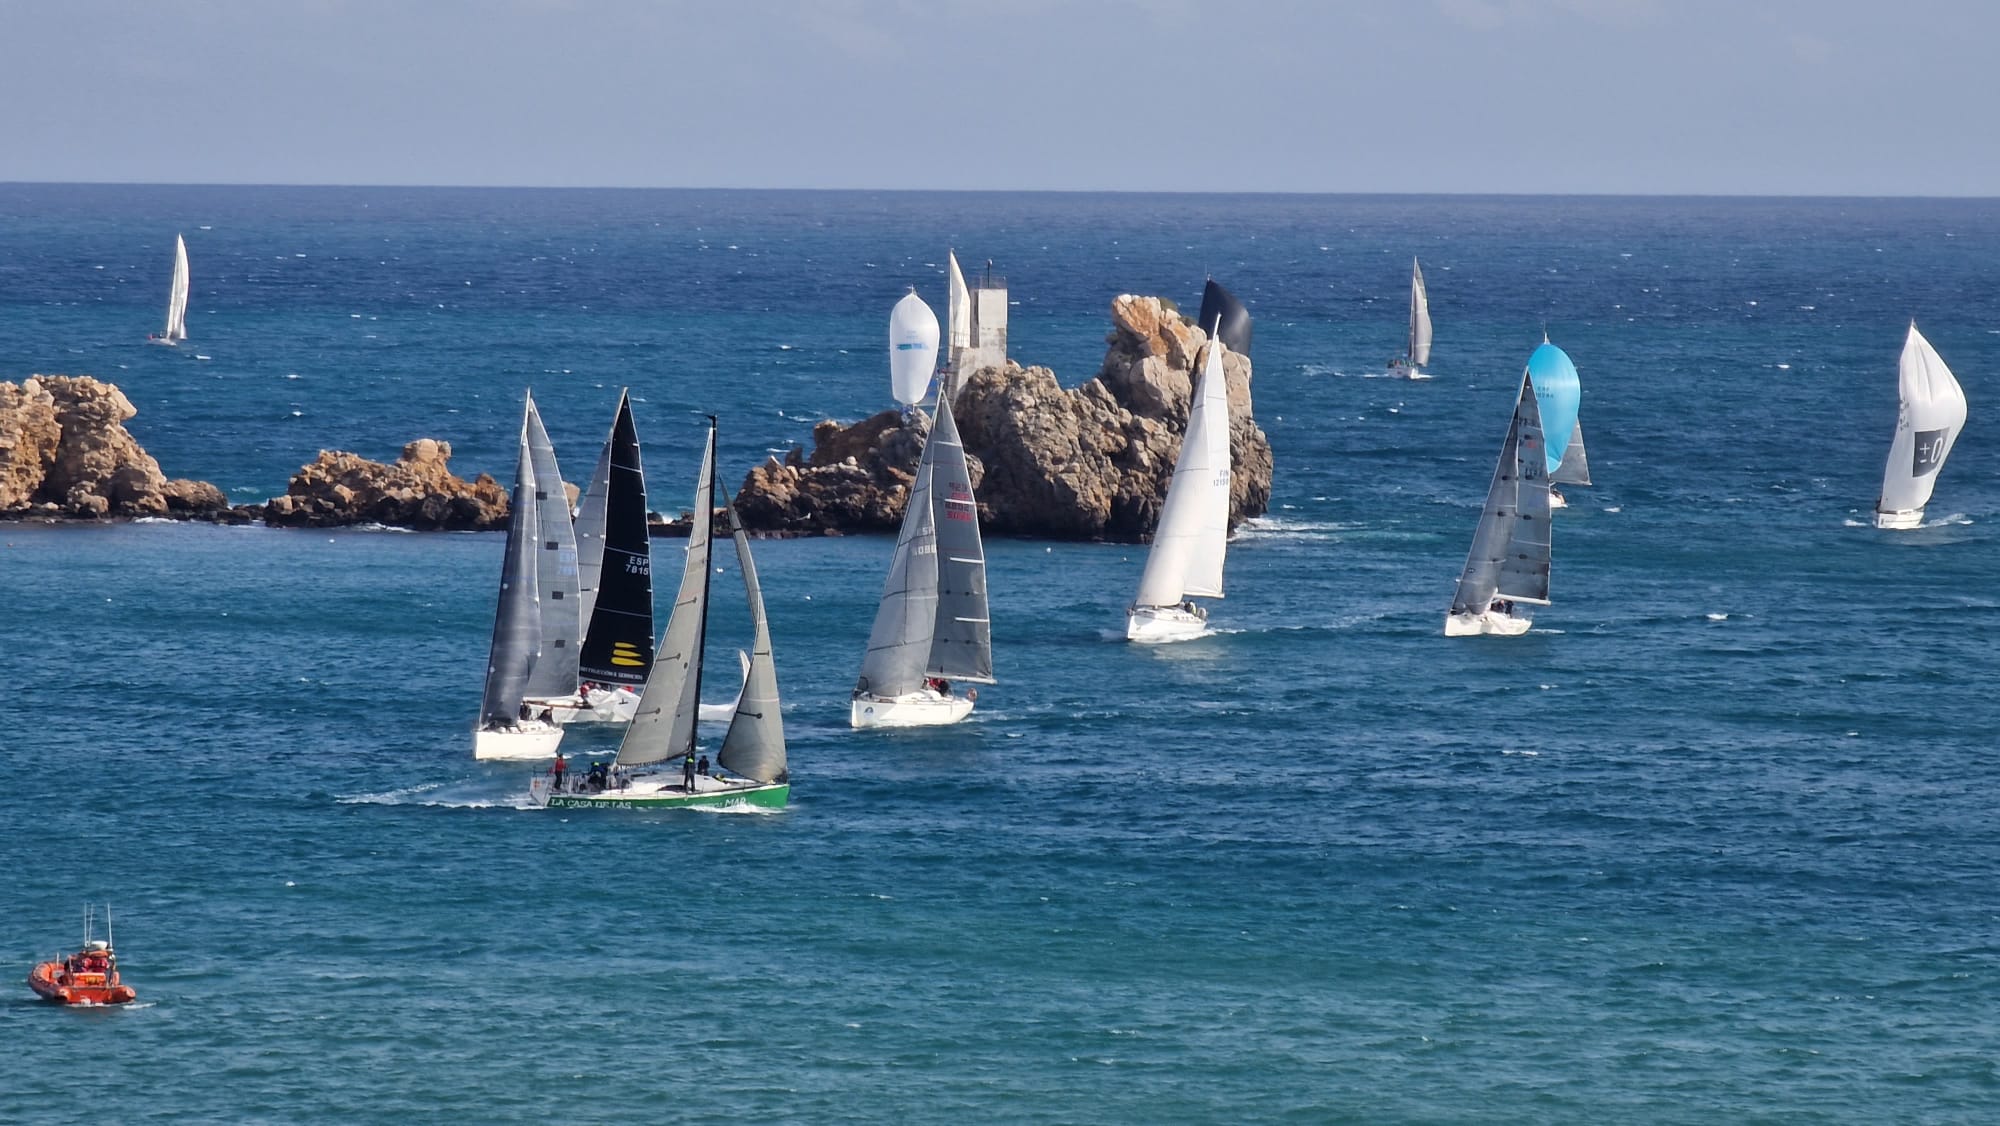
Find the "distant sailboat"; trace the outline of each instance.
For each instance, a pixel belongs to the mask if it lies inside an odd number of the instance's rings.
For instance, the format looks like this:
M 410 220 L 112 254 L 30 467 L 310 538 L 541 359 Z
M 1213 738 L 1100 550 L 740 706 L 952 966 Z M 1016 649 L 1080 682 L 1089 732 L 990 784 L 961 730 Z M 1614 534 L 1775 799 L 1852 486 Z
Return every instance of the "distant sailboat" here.
M 1514 411 L 1456 593 L 1445 623 L 1445 636 L 1493 635 L 1512 636 L 1527 632 L 1531 624 L 1530 606 L 1549 604 L 1551 548 L 1546 455 L 1540 409 L 1530 376 L 1524 371 Z
M 940 334 L 938 318 L 912 288 L 892 309 L 889 328 L 890 356 L 893 397 L 907 409 L 924 399 L 936 368 Z
M 1963 392 L 1948 366 L 1911 321 L 1899 364 L 1899 414 L 1876 507 L 1875 524 L 1880 529 L 1908 529 L 1920 527 L 1940 470 L 1964 424 L 1968 406 Z
M 186 312 L 190 290 L 190 276 L 188 259 L 184 237 L 176 234 L 175 261 L 164 328 L 161 333 L 148 337 L 152 343 L 174 345 L 187 339 Z
M 851 702 L 850 723 L 856 728 L 943 725 L 963 720 L 974 707 L 976 689 L 961 696 L 952 693 L 949 680 L 994 684 L 984 554 L 968 467 L 947 396 L 939 396 L 936 417 L 913 479 L 889 572 Z
M 1413 257 L 1406 348 L 1403 356 L 1391 362 L 1391 373 L 1412 380 L 1426 380 L 1432 377 L 1420 369 L 1429 362 L 1432 339 L 1432 324 L 1428 306 L 1426 288 L 1418 261 Z
M 1210 341 L 1172 479 L 1167 490 L 1135 601 L 1128 610 L 1126 636 L 1131 641 L 1164 642 L 1191 639 L 1207 632 L 1206 610 L 1188 600 L 1192 597 L 1223 598 L 1223 570 L 1227 544 L 1231 486 L 1230 422 L 1222 356 L 1228 347 L 1218 335 Z
M 536 480 L 529 435 L 532 401 L 523 419 L 500 586 L 481 711 L 474 738 L 475 759 L 486 760 L 546 758 L 554 754 L 562 738 L 562 729 L 525 703 L 529 681 L 541 652 L 542 632 L 538 602 L 537 579 L 540 528 Z
M 732 506 L 727 509 L 752 619 L 753 639 L 747 683 L 716 756 L 717 771 L 702 774 L 697 768 L 697 708 L 703 669 L 710 589 L 716 436 L 712 418 L 694 500 L 683 572 L 672 615 L 642 695 L 641 705 L 626 732 L 611 770 L 581 778 L 565 777 L 559 789 L 554 775 L 539 775 L 530 785 L 530 803 L 553 808 L 739 806 L 783 808 L 789 797 L 789 774 L 779 695 L 767 619 L 749 543 Z

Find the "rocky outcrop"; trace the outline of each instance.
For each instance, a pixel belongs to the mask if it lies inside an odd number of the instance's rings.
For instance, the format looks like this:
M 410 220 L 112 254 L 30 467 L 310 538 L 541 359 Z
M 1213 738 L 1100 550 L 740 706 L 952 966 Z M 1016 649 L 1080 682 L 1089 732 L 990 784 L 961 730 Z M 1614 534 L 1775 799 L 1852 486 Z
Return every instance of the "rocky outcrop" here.
M 1208 338 L 1202 330 L 1158 297 L 1117 297 L 1106 357 L 1095 378 L 1066 391 L 1047 367 L 989 367 L 970 374 L 953 404 L 972 469 L 984 527 L 1002 533 L 1072 539 L 1142 540 L 1154 528 L 1185 429 L 1197 361 Z M 774 457 L 751 471 L 734 502 L 749 528 L 802 535 L 896 528 L 929 422 L 917 414 L 907 421 L 889 410 L 846 428 L 827 421 L 815 428 L 812 457 L 795 448 L 782 463 Z M 1248 357 L 1230 353 L 1223 360 L 1231 410 L 1232 524 L 1267 510 L 1273 465 L 1270 443 L 1253 418 Z
M 484 473 L 470 483 L 449 472 L 450 444 L 427 438 L 408 443 L 394 464 L 371 461 L 350 452 L 324 451 L 292 477 L 286 493 L 264 505 L 264 520 L 273 526 L 320 527 L 374 524 L 423 530 L 489 530 L 506 528 L 509 508 L 508 490 Z
M 167 479 L 156 462 L 123 426 L 138 411 L 117 386 L 86 376 L 37 376 L 18 384 L 0 383 L 0 515 L 75 518 L 166 516 L 215 518 L 230 507 L 220 490 L 203 482 Z

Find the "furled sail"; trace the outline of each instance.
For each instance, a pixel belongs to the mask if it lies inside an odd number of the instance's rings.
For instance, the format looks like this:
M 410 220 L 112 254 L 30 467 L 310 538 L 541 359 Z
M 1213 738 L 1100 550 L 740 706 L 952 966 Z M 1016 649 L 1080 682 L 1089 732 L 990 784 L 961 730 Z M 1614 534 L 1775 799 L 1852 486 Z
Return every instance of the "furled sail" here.
M 540 621 L 536 602 L 537 533 L 536 484 L 524 420 L 520 443 L 494 628 L 482 701 L 480 725 L 482 729 L 511 727 L 517 722 L 528 682 L 540 651 Z
M 1188 422 L 1134 604 L 1141 606 L 1172 606 L 1188 596 L 1222 597 L 1231 485 L 1230 427 L 1223 357 L 1228 345 L 1211 340 Z
M 895 549 L 855 690 L 884 699 L 904 695 L 919 690 L 929 663 L 938 613 L 939 591 L 938 540 L 932 499 L 933 457 L 928 441 L 911 487 Z
M 716 758 L 719 765 L 734 774 L 764 782 L 788 781 L 788 764 L 778 688 L 767 617 L 749 541 L 733 505 L 725 505 L 751 612 L 753 635 L 750 663 L 734 715 Z
M 930 676 L 993 683 L 991 642 L 984 556 L 978 521 L 978 509 L 961 440 L 947 399 L 939 398 L 937 416 L 925 446 L 923 461 L 928 463 L 937 571 L 937 603 L 935 625 L 928 662 Z
M 1198 322 L 1205 329 L 1217 334 L 1230 350 L 1248 357 L 1251 353 L 1252 333 L 1252 319 L 1246 308 L 1226 289 L 1212 278 L 1206 281 Z
M 578 691 L 578 656 L 582 633 L 579 605 L 578 551 L 567 497 L 554 450 L 531 394 L 527 400 L 525 424 L 535 482 L 538 550 L 536 578 L 541 626 L 542 654 L 533 668 L 526 695 L 537 698 L 571 697 Z
M 188 339 L 185 320 L 190 290 L 190 277 L 188 257 L 184 237 L 177 233 L 174 266 L 170 290 L 169 304 L 162 338 L 170 343 Z
M 660 762 L 683 754 L 692 748 L 697 714 L 709 579 L 713 509 L 714 431 L 711 427 L 694 497 L 682 577 L 671 616 L 633 719 L 621 745 L 615 762 L 628 766 Z
M 892 310 L 889 329 L 890 356 L 893 394 L 897 401 L 908 407 L 923 399 L 935 369 L 939 344 L 939 322 L 930 307 L 912 290 L 901 299 Z
M 1940 470 L 1964 424 L 1968 410 L 1964 392 L 1946 364 L 1912 321 L 1899 362 L 1900 408 L 1877 507 L 1879 513 L 1917 513 L 1929 503 Z
M 586 628 L 579 661 L 580 677 L 595 684 L 636 686 L 645 683 L 654 656 L 653 594 L 645 476 L 628 394 L 622 393 L 610 435 L 577 520 L 579 549 L 593 588 L 587 594 Z M 601 550 L 586 545 L 583 536 L 592 527 Z M 593 562 L 598 566 L 593 577 L 587 569 Z
M 1428 364 L 1432 340 L 1432 324 L 1428 308 L 1426 289 L 1419 264 L 1413 257 L 1409 322 L 1408 355 L 1413 365 L 1418 366 Z
M 1562 464 L 1570 438 L 1575 431 L 1580 403 L 1580 385 L 1576 368 L 1568 355 L 1546 339 L 1531 354 L 1528 364 L 1528 376 L 1536 395 L 1541 429 L 1548 437 L 1546 473 L 1554 474 Z
M 1453 613 L 1476 614 L 1485 613 L 1495 596 L 1538 605 L 1548 603 L 1551 546 L 1546 461 L 1538 401 L 1525 372 L 1516 405 L 1451 608 Z

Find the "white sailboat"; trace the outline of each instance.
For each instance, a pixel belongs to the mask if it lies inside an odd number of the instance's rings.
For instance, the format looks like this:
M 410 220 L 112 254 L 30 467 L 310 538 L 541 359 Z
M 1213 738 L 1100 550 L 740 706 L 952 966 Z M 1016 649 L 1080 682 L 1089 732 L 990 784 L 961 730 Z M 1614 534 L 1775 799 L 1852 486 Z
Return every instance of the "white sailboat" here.
M 1911 321 L 1899 364 L 1899 413 L 1875 513 L 1875 526 L 1884 529 L 1910 529 L 1920 527 L 1940 470 L 1963 426 L 1968 412 L 1964 393 L 1948 366 Z
M 578 779 L 540 775 L 530 784 L 530 803 L 555 808 L 648 808 L 705 806 L 784 807 L 789 796 L 789 774 L 779 694 L 767 620 L 749 544 L 732 506 L 726 506 L 752 618 L 753 643 L 746 683 L 716 757 L 717 771 L 697 770 L 697 713 L 709 611 L 714 495 L 715 427 L 712 419 L 698 482 L 682 576 L 673 611 L 643 692 L 640 708 L 625 733 L 611 771 Z
M 563 735 L 562 729 L 549 720 L 546 707 L 538 711 L 526 703 L 529 681 L 541 652 L 542 630 L 537 580 L 540 527 L 535 470 L 530 445 L 528 415 L 524 414 L 503 566 L 480 716 L 473 735 L 476 760 L 512 760 L 545 758 L 554 755 Z
M 167 345 L 175 345 L 187 338 L 186 313 L 190 290 L 190 272 L 184 236 L 177 234 L 174 267 L 164 328 L 162 332 L 149 337 L 150 342 Z
M 1189 419 L 1134 603 L 1128 608 L 1126 638 L 1135 642 L 1170 642 L 1200 637 L 1207 629 L 1207 611 L 1191 601 L 1191 597 L 1222 598 L 1231 488 L 1230 424 L 1223 356 L 1227 349 L 1217 334 L 1209 343 L 1205 363 L 1190 406 Z
M 1515 408 L 1445 626 L 1445 636 L 1499 635 L 1514 636 L 1525 633 L 1532 623 L 1532 606 L 1548 605 L 1551 550 L 1548 474 L 1538 401 L 1525 370 Z
M 1392 374 L 1413 380 L 1429 380 L 1431 376 L 1420 369 L 1429 362 L 1432 339 L 1432 324 L 1429 312 L 1425 285 L 1419 264 L 1413 256 L 1406 349 L 1403 356 L 1391 362 L 1390 369 Z
M 963 720 L 973 708 L 977 690 L 954 694 L 950 680 L 989 684 L 994 681 L 983 548 L 978 525 L 978 510 L 948 394 L 939 396 L 935 420 L 917 468 L 888 576 L 850 706 L 850 724 L 856 728 L 945 725 Z

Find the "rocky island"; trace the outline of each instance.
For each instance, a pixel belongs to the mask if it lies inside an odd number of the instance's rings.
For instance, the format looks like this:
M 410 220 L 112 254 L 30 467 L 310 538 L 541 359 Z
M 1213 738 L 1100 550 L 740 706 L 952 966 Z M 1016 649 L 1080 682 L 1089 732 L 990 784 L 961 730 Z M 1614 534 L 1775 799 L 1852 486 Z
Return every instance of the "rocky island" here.
M 1208 335 L 1160 298 L 1125 295 L 1114 300 L 1107 353 L 1097 374 L 1078 388 L 1064 390 L 1048 367 L 1022 367 L 1011 360 L 967 373 L 953 402 L 986 529 L 1003 534 L 1068 539 L 1139 540 L 1152 532 L 1185 429 L 1199 353 Z M 803 535 L 896 530 L 928 427 L 928 419 L 888 410 L 848 426 L 823 421 L 815 428 L 812 454 L 797 448 L 750 470 L 734 502 L 748 527 L 768 533 Z M 1273 462 L 1269 441 L 1252 416 L 1250 358 L 1231 351 L 1224 361 L 1231 413 L 1232 524 L 1267 510 Z
M 117 386 L 86 376 L 34 376 L 17 384 L 0 382 L 0 516 L 84 519 L 174 516 L 230 520 L 231 509 L 224 494 L 211 483 L 169 478 L 123 426 L 138 411 Z

